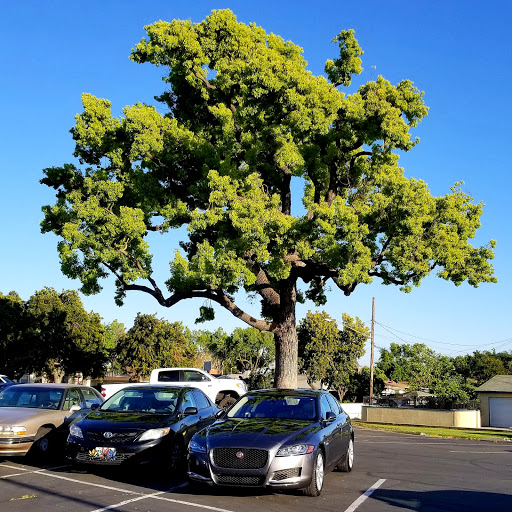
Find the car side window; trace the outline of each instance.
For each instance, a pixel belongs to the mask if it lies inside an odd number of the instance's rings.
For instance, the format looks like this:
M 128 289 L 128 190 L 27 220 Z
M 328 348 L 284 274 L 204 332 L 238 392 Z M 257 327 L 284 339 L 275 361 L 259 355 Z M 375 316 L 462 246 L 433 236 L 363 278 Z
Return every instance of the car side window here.
M 180 382 L 180 371 L 178 370 L 171 370 L 167 371 L 160 371 L 158 374 L 158 381 L 161 382 Z
M 341 413 L 343 411 L 342 410 L 339 404 L 336 400 L 332 395 L 327 395 L 327 399 L 331 407 L 331 410 L 337 415 Z
M 187 391 L 184 396 L 183 398 L 182 405 L 182 412 L 184 412 L 185 411 L 187 407 L 197 407 L 196 403 L 194 399 L 193 392 L 191 391 Z
M 199 410 L 208 408 L 211 405 L 208 399 L 202 392 L 198 390 L 194 390 L 194 396 L 197 406 Z
M 72 406 L 79 405 L 77 406 L 82 407 L 81 399 L 79 391 L 76 389 L 69 389 L 67 392 L 64 404 L 63 410 L 68 411 L 70 410 Z
M 321 405 L 322 419 L 326 419 L 326 413 L 329 411 L 334 412 L 336 415 L 337 413 L 336 411 L 332 411 L 331 406 L 328 401 L 326 395 L 322 395 L 321 400 Z
M 83 395 L 86 406 L 86 408 L 91 408 L 92 405 L 95 404 L 101 405 L 102 402 L 98 396 L 91 390 L 86 388 L 82 388 L 81 390 Z
M 183 370 L 184 377 L 184 381 L 191 382 L 200 382 L 208 379 L 205 376 L 199 372 L 187 370 Z

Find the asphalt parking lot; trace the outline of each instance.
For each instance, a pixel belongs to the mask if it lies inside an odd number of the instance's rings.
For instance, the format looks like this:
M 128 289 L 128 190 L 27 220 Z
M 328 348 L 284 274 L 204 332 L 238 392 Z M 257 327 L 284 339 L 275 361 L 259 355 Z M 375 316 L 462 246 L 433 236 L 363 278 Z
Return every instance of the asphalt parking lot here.
M 315 511 L 364 512 L 411 510 L 425 512 L 438 511 L 463 512 L 482 511 L 503 512 L 512 510 L 512 444 L 441 439 L 356 429 L 356 461 L 354 471 L 350 474 L 334 472 L 327 475 L 322 495 L 317 498 L 305 497 L 300 491 L 272 492 L 247 489 L 213 489 L 207 487 L 199 490 L 189 487 L 183 479 L 173 479 L 143 468 L 123 472 L 104 468 L 93 472 L 75 471 L 63 460 L 54 460 L 49 464 L 35 464 L 22 458 L 0 459 L 0 510 L 12 512 L 32 510 L 42 511 L 69 510 L 76 512 L 97 512 L 111 510 L 128 512 L 143 511 L 159 512 L 194 511 L 250 512 L 255 511 L 310 512 L 313 506 Z

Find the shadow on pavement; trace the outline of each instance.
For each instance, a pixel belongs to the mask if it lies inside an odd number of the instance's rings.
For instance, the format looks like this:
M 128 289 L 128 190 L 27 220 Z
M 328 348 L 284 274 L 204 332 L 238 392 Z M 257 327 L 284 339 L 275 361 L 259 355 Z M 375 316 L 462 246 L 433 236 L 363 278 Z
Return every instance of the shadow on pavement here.
M 391 489 L 378 489 L 370 496 L 369 500 L 376 500 L 393 506 L 398 510 L 411 510 L 421 512 L 508 512 L 512 511 L 512 495 L 488 492 L 447 490 L 418 492 L 406 491 Z

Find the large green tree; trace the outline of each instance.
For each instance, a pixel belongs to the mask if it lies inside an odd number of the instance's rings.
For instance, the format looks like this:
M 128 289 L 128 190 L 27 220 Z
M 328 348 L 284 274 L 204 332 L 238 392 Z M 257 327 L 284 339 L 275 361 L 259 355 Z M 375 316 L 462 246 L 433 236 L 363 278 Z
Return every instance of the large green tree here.
M 79 165 L 71 164 L 46 169 L 42 183 L 58 190 L 56 204 L 44 207 L 43 231 L 56 233 L 63 273 L 81 281 L 84 294 L 98 293 L 102 277 L 115 276 L 119 305 L 128 290 L 150 293 L 164 308 L 197 296 L 219 305 L 249 325 L 274 334 L 276 346 L 276 386 L 295 387 L 297 370 L 296 302 L 309 298 L 319 305 L 325 303 L 327 282 L 332 282 L 345 296 L 376 278 L 408 291 L 433 271 L 457 285 L 466 281 L 473 286 L 495 280 L 490 262 L 494 241 L 485 247 L 474 247 L 468 243 L 480 225 L 481 207 L 456 184 L 446 196 L 433 197 L 424 181 L 406 177 L 398 164 L 398 151 L 410 151 L 418 142 L 409 132 L 428 114 L 421 92 L 407 79 L 394 85 L 381 76 L 349 94 L 341 92 L 361 70 L 361 50 L 352 30 L 340 32 L 334 40 L 339 49 L 337 57 L 326 61 L 325 76 L 314 76 L 307 68 L 301 48 L 253 24 L 239 23 L 231 10 L 217 10 L 200 23 L 188 21 L 157 22 L 146 27 L 147 35 L 131 53 L 132 61 L 151 64 L 165 68 L 165 89 L 158 97 L 160 108 L 139 103 L 125 108 L 122 117 L 112 117 L 110 101 L 83 94 L 83 109 L 72 131 Z M 169 278 L 154 275 L 148 233 L 166 233 L 186 225 L 188 235 L 172 259 Z M 241 309 L 234 297 L 240 290 L 257 296 L 261 302 L 260 318 Z M 213 308 L 204 305 L 201 318 L 212 318 Z M 293 202 L 292 192 L 301 196 Z

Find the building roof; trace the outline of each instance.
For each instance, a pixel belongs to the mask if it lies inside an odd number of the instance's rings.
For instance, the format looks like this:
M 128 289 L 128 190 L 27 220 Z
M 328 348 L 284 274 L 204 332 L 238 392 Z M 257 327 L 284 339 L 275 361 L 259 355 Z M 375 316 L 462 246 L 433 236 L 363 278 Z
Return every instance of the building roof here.
M 476 388 L 476 392 L 503 392 L 512 393 L 512 375 L 496 375 L 482 385 L 480 387 Z

